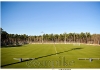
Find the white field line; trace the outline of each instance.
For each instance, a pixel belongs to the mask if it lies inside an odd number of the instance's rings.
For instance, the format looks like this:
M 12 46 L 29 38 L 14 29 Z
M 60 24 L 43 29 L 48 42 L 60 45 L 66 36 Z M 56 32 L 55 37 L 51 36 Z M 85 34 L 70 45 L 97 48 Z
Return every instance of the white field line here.
M 99 44 L 91 44 L 79 43 L 82 44 L 89 45 L 93 45 L 100 46 Z M 31 44 L 43 44 L 41 43 L 28 43 Z M 54 44 L 52 43 L 42 43 L 45 44 Z M 57 44 L 66 44 L 64 43 L 54 43 Z M 74 44 L 72 43 L 65 43 L 68 44 Z M 77 43 L 76 42 L 76 44 L 77 44 Z
M 54 47 L 55 47 L 56 54 L 57 53 L 57 50 L 56 50 L 55 44 Z M 57 55 L 57 54 L 56 55 Z

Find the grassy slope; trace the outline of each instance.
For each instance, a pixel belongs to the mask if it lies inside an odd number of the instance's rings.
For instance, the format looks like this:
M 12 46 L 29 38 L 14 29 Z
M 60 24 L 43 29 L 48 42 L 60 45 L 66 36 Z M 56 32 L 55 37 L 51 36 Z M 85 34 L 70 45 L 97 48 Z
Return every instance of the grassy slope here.
M 28 44 L 30 45 L 26 45 L 19 47 L 3 48 L 1 48 L 1 65 L 4 65 L 11 64 L 7 66 L 2 67 L 4 68 L 53 68 L 51 67 L 58 68 L 62 68 L 60 67 L 67 68 L 100 68 L 100 60 L 94 60 L 91 62 L 88 61 L 90 60 L 79 60 L 76 58 L 100 58 L 100 46 L 92 46 L 88 45 L 74 46 L 70 44 L 56 44 L 54 48 L 54 45 L 52 44 Z M 19 57 L 26 58 L 39 58 L 37 59 L 33 61 L 34 60 L 19 63 L 18 62 L 17 64 L 18 60 L 13 60 L 13 58 L 21 58 Z M 56 62 L 55 61 L 59 61 L 60 62 L 60 61 L 63 62 L 63 57 L 64 57 L 67 63 L 66 67 L 65 65 L 64 67 L 63 63 L 58 63 L 59 64 L 61 65 L 56 65 Z M 51 62 L 49 62 L 43 65 L 43 60 L 44 61 L 53 61 L 55 62 L 53 63 Z M 72 65 L 67 64 L 72 61 L 74 61 L 74 64 Z M 73 48 L 81 48 L 83 49 L 70 50 Z M 58 54 L 56 56 L 55 52 L 56 54 L 55 48 L 56 48 Z M 26 63 L 31 64 L 30 67 L 27 66 Z M 39 62 L 42 63 L 42 64 L 39 64 Z M 35 65 L 34 63 L 35 61 Z M 69 50 L 71 51 L 68 51 Z M 14 63 L 16 64 L 13 64 Z M 54 67 L 53 65 L 54 64 Z

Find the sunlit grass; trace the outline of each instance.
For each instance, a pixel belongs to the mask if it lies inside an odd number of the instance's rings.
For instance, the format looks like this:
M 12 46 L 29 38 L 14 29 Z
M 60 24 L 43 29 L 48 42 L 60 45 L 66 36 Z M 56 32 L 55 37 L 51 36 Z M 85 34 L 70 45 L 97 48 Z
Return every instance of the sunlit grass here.
M 91 62 L 88 60 L 78 60 L 78 58 L 100 58 L 100 46 L 96 46 L 86 45 L 81 44 L 80 46 L 76 45 L 77 46 L 73 46 L 73 44 L 54 44 L 56 45 L 52 44 L 29 44 L 27 45 L 26 45 L 18 47 L 17 47 L 1 48 L 1 64 L 2 68 L 100 68 L 100 60 L 94 60 Z M 12 59 L 15 58 L 36 58 L 35 60 L 31 60 L 23 62 L 17 63 L 20 61 Z M 63 61 L 65 58 L 66 65 L 62 64 L 64 63 Z M 46 62 L 47 61 L 46 65 L 43 65 L 43 62 Z M 58 61 L 58 66 L 56 62 L 56 61 Z M 28 62 L 30 66 L 27 65 Z M 47 62 L 50 61 L 52 62 Z M 73 49 L 74 47 L 74 51 Z M 57 50 L 57 54 L 56 52 Z M 71 63 L 73 64 L 70 64 Z

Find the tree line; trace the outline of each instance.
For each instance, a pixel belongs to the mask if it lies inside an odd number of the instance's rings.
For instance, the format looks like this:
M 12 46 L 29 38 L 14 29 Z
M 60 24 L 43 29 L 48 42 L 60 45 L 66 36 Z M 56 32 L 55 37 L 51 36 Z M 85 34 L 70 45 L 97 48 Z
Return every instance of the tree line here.
M 16 45 L 14 46 L 18 45 L 22 45 L 32 43 L 80 43 L 95 44 L 100 44 L 100 34 L 90 34 L 89 32 L 83 33 L 84 32 L 78 33 L 70 33 L 56 34 L 45 34 L 37 36 L 36 35 L 32 36 L 29 36 L 25 34 L 20 35 L 18 34 L 10 34 L 5 31 L 1 28 L 0 27 L 1 31 L 0 30 L 1 34 L 1 38 L 0 36 L 1 42 L 1 46 L 12 46 Z

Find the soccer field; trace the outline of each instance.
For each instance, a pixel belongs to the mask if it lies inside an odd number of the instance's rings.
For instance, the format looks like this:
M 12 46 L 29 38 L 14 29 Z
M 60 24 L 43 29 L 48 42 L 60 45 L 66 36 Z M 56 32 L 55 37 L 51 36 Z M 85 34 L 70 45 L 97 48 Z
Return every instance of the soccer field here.
M 1 48 L 1 67 L 4 68 L 100 68 L 100 60 L 96 59 L 91 62 L 88 60 L 78 60 L 78 58 L 100 58 L 100 46 L 96 46 L 88 45 L 81 44 L 79 47 L 79 45 L 67 44 L 27 44 L 29 45 L 18 46 L 20 47 L 15 47 Z M 16 60 L 13 58 L 36 58 L 32 60 L 31 59 L 27 60 L 29 59 L 23 61 L 23 62 L 18 61 L 20 60 Z

